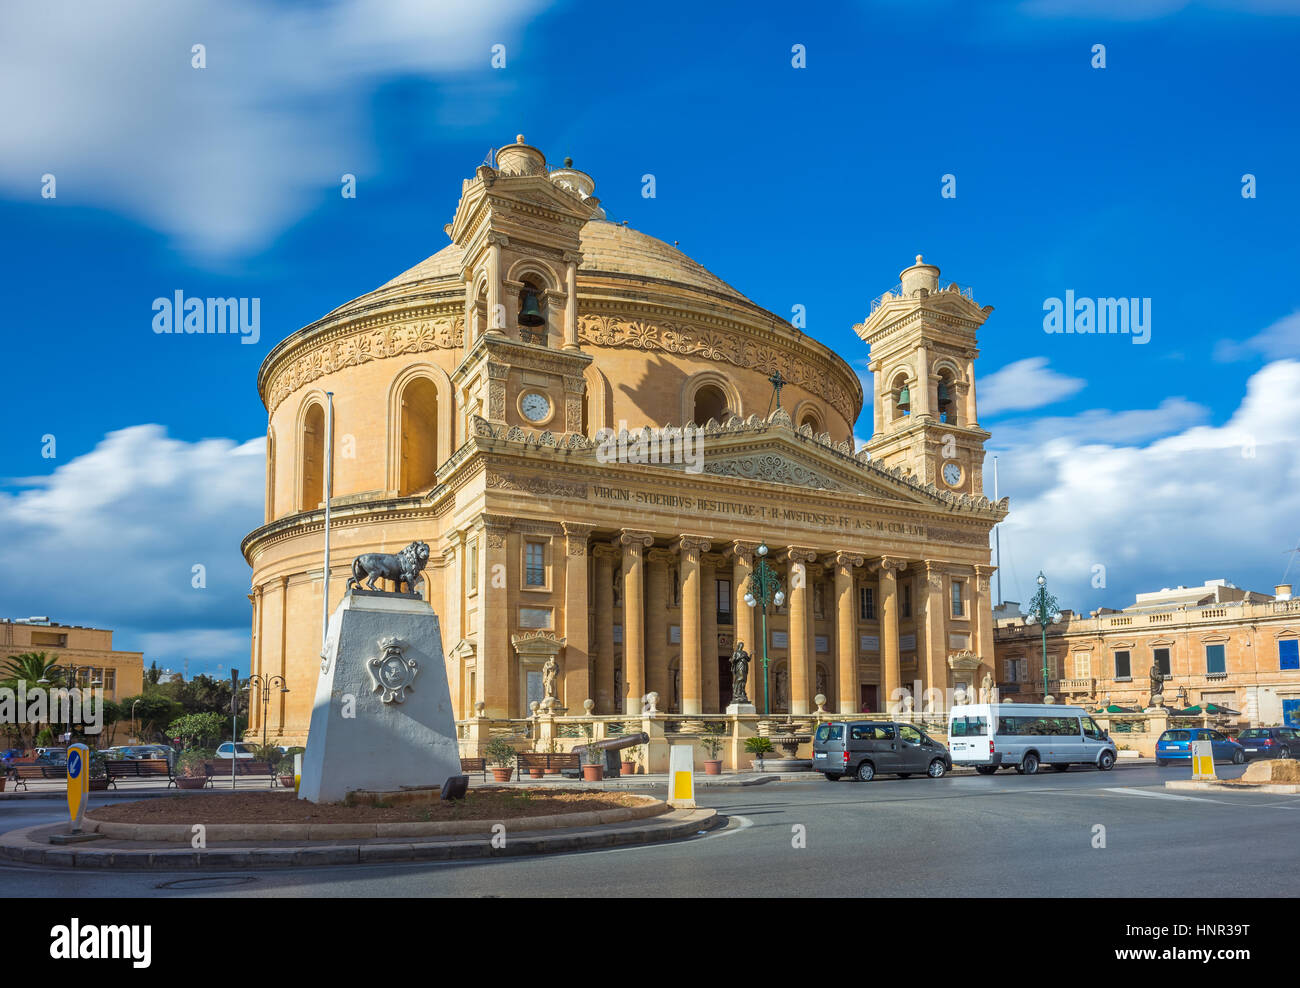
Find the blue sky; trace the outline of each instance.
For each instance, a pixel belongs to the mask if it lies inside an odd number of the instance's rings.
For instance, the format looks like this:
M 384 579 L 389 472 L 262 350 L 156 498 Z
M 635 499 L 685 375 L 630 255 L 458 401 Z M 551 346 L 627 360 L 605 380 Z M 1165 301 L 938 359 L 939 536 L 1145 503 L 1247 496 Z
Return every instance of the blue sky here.
M 980 337 L 980 413 L 1014 508 L 1003 537 L 1003 593 L 1025 600 L 1034 573 L 1046 568 L 1067 607 L 1124 606 L 1136 591 L 1218 577 L 1267 592 L 1300 538 L 1299 369 L 1297 49 L 1300 3 L 1093 2 L 653 5 L 504 1 L 466 10 L 421 2 L 167 4 L 129 0 L 108 13 L 91 4 L 0 7 L 0 220 L 7 366 L 0 468 L 0 565 L 25 577 L 0 585 L 0 616 L 43 615 L 118 629 L 117 645 L 190 670 L 247 663 L 248 575 L 237 540 L 260 522 L 263 409 L 255 391 L 256 368 L 278 339 L 441 249 L 463 177 L 516 134 L 591 173 L 611 218 L 672 242 L 759 303 L 783 315 L 805 305 L 809 329 L 865 374 L 866 349 L 851 328 L 918 252 L 996 310 Z M 261 298 L 261 339 L 161 337 L 151 332 L 152 300 L 174 293 Z M 1043 303 L 1065 294 L 1151 298 L 1152 338 L 1045 335 Z M 60 587 L 51 561 L 64 551 L 77 554 L 73 586 Z M 359 177 L 355 200 L 338 195 L 343 173 Z M 191 68 L 192 44 L 205 44 L 207 68 Z M 492 45 L 505 44 L 506 68 L 490 67 Z M 956 176 L 956 198 L 940 197 L 942 175 Z M 57 197 L 41 198 L 42 175 L 55 175 Z M 792 67 L 792 45 L 805 45 L 807 68 Z M 1257 198 L 1241 197 L 1245 173 L 1256 176 Z M 1106 68 L 1091 67 L 1093 45 L 1105 45 Z M 642 198 L 642 175 L 655 175 L 656 197 Z M 206 588 L 192 587 L 193 565 L 206 566 Z M 871 433 L 869 402 L 856 433 Z

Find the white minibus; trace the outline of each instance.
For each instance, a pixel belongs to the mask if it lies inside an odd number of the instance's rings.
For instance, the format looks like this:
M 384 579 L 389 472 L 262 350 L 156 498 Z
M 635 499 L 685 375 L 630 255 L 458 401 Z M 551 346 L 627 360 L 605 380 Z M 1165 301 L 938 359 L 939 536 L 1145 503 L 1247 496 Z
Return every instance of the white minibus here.
M 993 774 L 1000 767 L 1014 767 L 1020 774 L 1035 774 L 1041 765 L 1049 765 L 1057 771 L 1065 771 L 1073 764 L 1091 764 L 1102 770 L 1111 770 L 1117 757 L 1116 746 L 1085 710 L 1079 707 L 1042 704 L 998 703 L 958 705 L 951 708 L 948 720 L 948 744 L 954 766 L 971 765 L 982 774 Z

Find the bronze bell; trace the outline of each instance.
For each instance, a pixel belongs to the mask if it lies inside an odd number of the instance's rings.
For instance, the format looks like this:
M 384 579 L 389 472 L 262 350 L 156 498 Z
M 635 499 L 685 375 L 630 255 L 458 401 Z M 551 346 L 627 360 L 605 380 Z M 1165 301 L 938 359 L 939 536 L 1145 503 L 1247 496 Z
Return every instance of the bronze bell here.
M 945 381 L 940 381 L 937 390 L 937 398 L 939 403 L 942 404 L 951 401 L 951 394 Z
M 910 408 L 910 394 L 908 386 L 904 386 L 899 393 L 897 405 L 900 410 L 906 410 Z
M 546 324 L 546 320 L 540 308 L 536 292 L 530 288 L 524 288 L 521 298 L 522 304 L 518 319 L 520 325 L 533 326 L 542 326 Z

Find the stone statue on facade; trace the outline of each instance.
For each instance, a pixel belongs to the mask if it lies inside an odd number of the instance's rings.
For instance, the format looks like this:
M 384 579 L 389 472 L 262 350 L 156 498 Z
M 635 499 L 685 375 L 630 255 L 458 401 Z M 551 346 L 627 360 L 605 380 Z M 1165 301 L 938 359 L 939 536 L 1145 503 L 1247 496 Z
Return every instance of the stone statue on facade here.
M 558 671 L 558 667 L 554 656 L 550 656 L 543 667 L 543 677 L 544 697 L 548 700 L 554 700 L 556 697 L 556 680 Z
M 407 586 L 406 594 L 415 595 L 421 572 L 428 563 L 430 551 L 428 544 L 421 542 L 412 542 L 397 554 L 379 553 L 362 554 L 354 559 L 351 568 L 352 575 L 347 582 L 345 590 L 361 589 L 361 581 L 365 579 L 367 590 L 374 592 L 384 592 L 374 582 L 376 578 L 394 581 L 396 593 L 402 593 L 403 584 Z
M 750 701 L 747 695 L 746 684 L 751 656 L 743 649 L 743 642 L 738 641 L 731 657 L 732 699 L 732 704 L 748 704 Z
M 987 671 L 983 677 L 981 683 L 981 698 L 982 702 L 991 702 L 992 694 L 992 677 Z
M 1150 666 L 1149 675 L 1149 687 L 1150 691 L 1149 706 L 1155 706 L 1158 700 L 1163 699 L 1163 675 L 1158 664 L 1154 663 Z

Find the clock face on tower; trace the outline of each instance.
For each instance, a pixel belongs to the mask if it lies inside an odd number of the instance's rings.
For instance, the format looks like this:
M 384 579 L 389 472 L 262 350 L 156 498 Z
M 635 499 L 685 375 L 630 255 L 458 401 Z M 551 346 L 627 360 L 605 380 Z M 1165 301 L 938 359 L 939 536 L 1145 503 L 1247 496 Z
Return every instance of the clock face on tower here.
M 522 396 L 519 407 L 524 417 L 535 423 L 540 423 L 548 419 L 551 413 L 551 401 L 546 395 L 535 392 L 529 392 Z
M 961 467 L 956 463 L 952 461 L 948 461 L 943 465 L 942 475 L 945 482 L 951 487 L 956 487 L 961 483 L 962 475 Z

